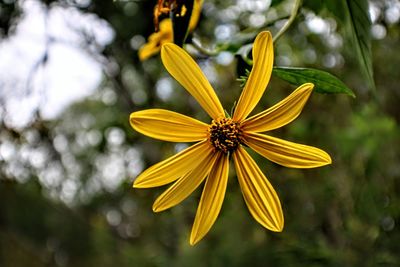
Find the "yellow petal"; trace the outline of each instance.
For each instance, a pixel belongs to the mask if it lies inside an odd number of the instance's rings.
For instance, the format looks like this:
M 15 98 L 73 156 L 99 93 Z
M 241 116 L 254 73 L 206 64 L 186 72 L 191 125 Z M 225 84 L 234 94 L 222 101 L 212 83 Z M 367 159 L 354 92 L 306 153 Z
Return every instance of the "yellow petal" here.
M 287 167 L 296 168 L 311 168 L 318 167 L 332 163 L 330 156 L 327 153 L 320 149 L 310 146 L 295 143 L 269 136 L 253 133 L 246 133 L 244 136 L 246 144 L 258 153 L 270 160 L 276 163 Z
M 260 132 L 268 131 L 279 128 L 289 123 L 298 117 L 312 92 L 314 85 L 310 83 L 306 83 L 297 88 L 294 92 L 284 99 L 270 108 L 245 120 L 241 125 L 241 128 L 243 131 Z
M 161 47 L 156 45 L 155 43 L 149 43 L 151 42 L 144 44 L 139 50 L 138 54 L 141 61 L 145 61 L 146 60 L 152 56 L 160 52 Z
M 186 198 L 197 188 L 210 172 L 217 157 L 217 154 L 213 153 L 208 155 L 205 159 L 201 160 L 197 159 L 199 162 L 198 166 L 191 171 L 180 178 L 157 198 L 153 205 L 153 212 L 159 212 L 167 209 L 178 204 Z
M 145 135 L 161 140 L 175 142 L 190 142 L 199 141 L 207 138 L 207 133 L 208 125 L 199 121 L 183 115 L 171 111 L 159 109 L 149 109 L 151 110 L 146 110 L 135 112 L 130 115 L 130 124 L 135 130 Z
M 171 19 L 167 18 L 165 19 L 163 19 L 160 23 L 159 28 L 159 32 L 163 33 L 170 32 L 171 34 L 171 38 L 172 36 L 173 27 Z M 171 41 L 172 43 L 172 38 Z
M 152 166 L 139 175 L 134 182 L 134 187 L 139 188 L 145 188 L 161 186 L 172 182 L 196 168 L 198 165 L 213 153 L 213 149 L 207 139 L 192 146 L 169 158 Z
M 284 225 L 284 221 L 283 214 L 279 198 L 274 189 L 257 165 L 247 152 L 245 151 L 243 147 L 239 147 L 233 154 L 234 162 L 239 182 L 245 201 L 250 212 L 256 221 L 266 228 L 272 231 L 281 232 Z
M 272 71 L 274 54 L 273 53 L 273 45 L 271 33 L 264 31 L 257 35 L 256 39 L 255 39 L 252 51 L 253 57 L 253 66 L 249 77 L 238 101 L 233 118 L 236 121 L 241 121 L 247 117 L 259 101 L 263 94 L 269 82 Z
M 150 57 L 159 53 L 161 49 L 161 45 L 165 43 L 169 43 L 173 42 L 172 24 L 170 19 L 165 19 L 161 21 L 160 26 L 160 31 L 151 34 L 148 39 L 148 42 L 141 47 L 138 52 L 139 58 L 142 61 L 146 60 Z
M 218 158 L 206 181 L 196 215 L 190 238 L 190 244 L 193 245 L 195 244 L 203 238 L 211 228 L 218 216 L 224 199 L 228 179 L 229 163 L 229 158 L 225 154 L 221 153 Z
M 224 116 L 224 111 L 218 98 L 210 84 L 195 61 L 180 47 L 171 43 L 169 43 L 162 46 L 161 53 L 161 57 L 164 65 L 167 70 L 199 103 L 208 114 L 214 119 Z
M 203 4 L 203 0 L 195 0 L 193 6 L 193 8 L 190 20 L 189 27 L 189 31 L 193 31 L 195 27 L 196 27 L 200 17 L 201 13 L 201 9 Z

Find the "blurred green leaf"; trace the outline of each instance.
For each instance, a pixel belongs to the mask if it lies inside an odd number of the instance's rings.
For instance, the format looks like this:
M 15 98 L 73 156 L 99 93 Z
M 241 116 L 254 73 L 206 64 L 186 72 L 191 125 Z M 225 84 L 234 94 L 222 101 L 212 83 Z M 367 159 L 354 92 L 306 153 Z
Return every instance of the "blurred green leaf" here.
M 294 85 L 298 86 L 305 83 L 310 82 L 315 85 L 315 91 L 319 93 L 333 94 L 337 94 L 341 93 L 349 95 L 355 98 L 355 95 L 350 88 L 349 88 L 335 76 L 327 72 L 319 70 L 307 68 L 276 67 L 273 68 L 273 74 L 282 79 Z
M 186 39 L 187 38 L 189 26 L 193 8 L 194 0 L 190 0 L 188 1 L 177 1 L 177 7 L 172 9 L 170 15 L 173 25 L 173 27 L 174 43 L 180 46 L 182 46 Z
M 308 8 L 312 10 L 316 13 L 319 13 L 322 9 L 323 8 L 325 3 L 323 2 L 330 2 L 328 1 L 320 1 L 308 0 L 304 0 L 303 3 L 303 7 L 304 7 Z
M 346 10 L 347 15 L 347 19 L 346 23 L 348 33 L 354 44 L 356 50 L 359 63 L 363 74 L 367 81 L 368 86 L 372 89 L 375 89 L 375 85 L 373 77 L 372 59 L 371 48 L 371 36 L 370 38 L 371 22 L 369 17 L 368 8 L 368 0 L 344 0 L 344 8 L 348 10 Z
M 280 4 L 280 3 L 284 1 L 285 0 L 272 0 L 271 2 L 271 6 L 275 6 Z

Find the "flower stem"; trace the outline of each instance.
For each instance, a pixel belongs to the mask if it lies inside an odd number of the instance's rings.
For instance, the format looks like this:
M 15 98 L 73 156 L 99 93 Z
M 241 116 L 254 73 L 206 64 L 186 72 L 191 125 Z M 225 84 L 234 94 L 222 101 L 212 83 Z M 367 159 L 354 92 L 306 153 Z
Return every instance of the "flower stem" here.
M 192 43 L 191 41 L 192 46 L 200 52 L 205 55 L 212 56 L 217 56 L 220 51 L 220 49 L 210 50 L 203 47 L 197 40 L 193 39 L 192 38 Z
M 273 42 L 276 42 L 291 25 L 296 17 L 301 6 L 302 2 L 302 0 L 295 0 L 294 6 L 290 16 L 286 23 L 284 25 L 279 31 L 273 38 Z

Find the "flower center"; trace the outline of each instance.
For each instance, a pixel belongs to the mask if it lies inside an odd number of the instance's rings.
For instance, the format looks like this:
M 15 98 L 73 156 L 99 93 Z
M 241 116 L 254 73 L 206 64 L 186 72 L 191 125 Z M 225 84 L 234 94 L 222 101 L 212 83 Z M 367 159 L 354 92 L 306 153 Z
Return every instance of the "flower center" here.
M 225 153 L 232 152 L 238 147 L 241 142 L 241 136 L 242 132 L 240 129 L 239 123 L 234 121 L 229 118 L 219 118 L 212 121 L 209 127 L 209 139 L 211 143 L 215 148 L 217 150 L 221 151 Z

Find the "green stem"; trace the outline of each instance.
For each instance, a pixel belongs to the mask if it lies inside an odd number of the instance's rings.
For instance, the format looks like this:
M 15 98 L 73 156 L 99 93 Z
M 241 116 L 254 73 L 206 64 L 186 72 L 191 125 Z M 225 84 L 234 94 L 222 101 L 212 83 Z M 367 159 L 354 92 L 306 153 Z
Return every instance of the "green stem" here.
M 205 55 L 212 56 L 217 56 L 220 51 L 220 49 L 212 50 L 207 49 L 201 46 L 201 44 L 196 40 L 194 39 L 193 38 L 191 43 L 195 49 L 196 49 L 200 52 Z
M 303 0 L 295 0 L 294 6 L 290 16 L 286 23 L 284 25 L 279 31 L 273 38 L 273 42 L 276 42 L 291 25 L 296 17 L 298 13 L 299 8 L 301 7 L 302 1 Z
M 254 65 L 253 64 L 253 60 L 249 58 L 246 56 L 242 57 L 242 58 L 246 63 L 247 64 L 250 66 Z

